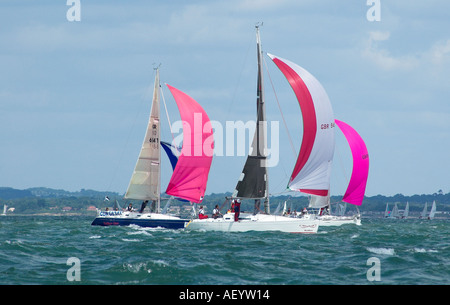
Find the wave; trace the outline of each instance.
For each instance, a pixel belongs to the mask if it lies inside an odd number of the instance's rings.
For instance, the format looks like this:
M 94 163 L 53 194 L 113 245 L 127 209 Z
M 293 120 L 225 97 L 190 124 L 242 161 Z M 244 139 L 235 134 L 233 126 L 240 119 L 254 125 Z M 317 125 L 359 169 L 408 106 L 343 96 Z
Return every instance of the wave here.
M 123 238 L 120 240 L 127 242 L 141 242 L 141 240 L 139 239 L 129 239 Z
M 395 252 L 393 248 L 383 248 L 367 247 L 366 249 L 370 252 L 381 255 L 395 255 Z
M 162 268 L 169 267 L 169 263 L 163 260 L 159 259 L 155 260 L 152 260 L 148 262 L 125 263 L 124 262 L 123 267 L 123 268 L 128 271 L 132 273 L 141 273 L 139 272 L 151 273 L 153 272 L 152 268 Z
M 422 248 L 414 248 L 413 251 L 417 253 L 435 253 L 439 252 L 437 250 L 429 249 L 429 250 Z

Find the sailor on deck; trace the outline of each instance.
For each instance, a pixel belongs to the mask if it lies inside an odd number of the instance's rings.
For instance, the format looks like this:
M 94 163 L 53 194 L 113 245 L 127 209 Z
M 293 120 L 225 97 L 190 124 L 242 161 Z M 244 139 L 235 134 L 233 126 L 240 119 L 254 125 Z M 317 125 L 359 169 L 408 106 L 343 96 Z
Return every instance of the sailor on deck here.
M 219 210 L 219 206 L 217 204 L 213 210 L 212 215 L 212 216 L 214 219 L 218 219 L 217 218 L 222 216 L 222 215 Z
M 234 216 L 234 220 L 237 221 L 239 220 L 240 208 L 241 203 L 240 199 L 236 199 L 234 206 L 234 210 L 235 214 Z
M 206 216 L 203 208 L 203 206 L 200 206 L 199 215 L 198 213 L 199 219 L 206 219 L 208 218 L 207 214 Z

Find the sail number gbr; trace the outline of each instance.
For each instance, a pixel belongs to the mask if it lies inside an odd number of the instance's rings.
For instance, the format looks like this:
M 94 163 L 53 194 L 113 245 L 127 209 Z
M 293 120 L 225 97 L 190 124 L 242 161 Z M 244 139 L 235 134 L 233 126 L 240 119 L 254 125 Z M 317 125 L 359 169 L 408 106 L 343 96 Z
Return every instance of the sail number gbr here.
M 328 123 L 322 124 L 321 125 L 321 129 L 323 130 L 333 128 L 335 127 L 335 123 L 333 122 L 329 124 Z

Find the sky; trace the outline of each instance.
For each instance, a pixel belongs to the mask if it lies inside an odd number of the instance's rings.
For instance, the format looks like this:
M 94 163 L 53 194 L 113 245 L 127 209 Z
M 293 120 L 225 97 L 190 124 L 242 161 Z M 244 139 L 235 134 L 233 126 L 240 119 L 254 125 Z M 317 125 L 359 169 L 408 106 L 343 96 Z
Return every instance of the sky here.
M 364 1 L 298 0 L 132 1 L 81 0 L 78 12 L 76 3 L 64 0 L 1 0 L 0 8 L 0 186 L 18 188 L 45 187 L 75 191 L 87 189 L 125 193 L 143 140 L 149 114 L 156 66 L 160 65 L 161 84 L 167 83 L 185 92 L 201 104 L 212 120 L 225 126 L 226 121 L 249 121 L 256 119 L 256 50 L 255 23 L 264 22 L 260 29 L 263 50 L 294 62 L 306 69 L 320 81 L 329 96 L 335 117 L 353 126 L 365 140 L 370 155 L 370 167 L 366 195 L 429 194 L 439 191 L 450 192 L 450 52 L 450 2 L 446 0 L 414 1 L 400 0 Z M 269 169 L 269 188 L 272 195 L 284 193 L 301 144 L 302 122 L 300 109 L 286 80 L 269 58 L 265 57 L 265 84 L 268 121 L 279 123 L 278 133 L 273 132 L 279 143 L 277 165 Z M 226 135 L 216 146 L 224 149 L 213 157 L 206 194 L 233 191 L 246 159 L 236 151 L 225 156 Z M 352 170 L 350 151 L 342 133 L 337 131 L 331 185 L 332 195 L 343 195 Z M 180 118 L 173 97 L 163 84 L 163 94 L 172 124 Z M 162 187 L 166 187 L 172 170 L 167 159 L 163 157 Z M 172 136 L 167 123 L 162 128 L 162 139 L 170 141 Z M 282 118 L 277 103 L 277 98 L 282 110 Z

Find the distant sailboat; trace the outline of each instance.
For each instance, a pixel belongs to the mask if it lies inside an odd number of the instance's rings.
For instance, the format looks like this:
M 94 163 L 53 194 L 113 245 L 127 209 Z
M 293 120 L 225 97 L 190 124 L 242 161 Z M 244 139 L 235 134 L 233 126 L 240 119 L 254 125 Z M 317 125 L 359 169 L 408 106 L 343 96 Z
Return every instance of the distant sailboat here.
M 409 202 L 407 202 L 405 209 L 403 212 L 402 217 L 402 219 L 404 219 L 408 218 L 409 214 Z
M 388 204 L 386 204 L 386 207 L 384 215 L 385 218 L 394 219 L 404 219 L 408 218 L 409 214 L 409 202 L 407 202 L 404 210 L 399 210 L 397 203 L 394 203 L 394 206 L 391 212 L 389 209 Z
M 128 225 L 133 224 L 145 227 L 160 227 L 177 229 L 184 228 L 188 220 L 161 213 L 160 205 L 161 195 L 160 191 L 161 183 L 161 168 L 160 145 L 164 145 L 160 140 L 160 94 L 159 69 L 156 69 L 154 91 L 151 111 L 146 133 L 137 162 L 124 198 L 144 201 L 139 212 L 133 210 L 129 211 L 100 211 L 91 225 Z M 212 129 L 205 126 L 210 123 L 208 116 L 201 106 L 191 97 L 174 87 L 167 85 L 173 96 L 179 109 L 182 121 L 191 127 L 183 133 L 184 138 L 190 137 L 188 141 L 184 141 L 179 159 L 174 161 L 173 156 L 168 155 L 172 165 L 176 164 L 166 191 L 167 194 L 192 202 L 198 203 L 202 202 L 206 187 L 209 172 L 212 160 L 212 151 L 205 151 L 207 139 L 212 145 L 213 141 Z M 151 213 L 143 213 L 148 201 L 151 201 Z M 201 129 L 200 133 L 196 130 L 199 125 Z M 202 148 L 199 152 L 197 149 L 199 144 Z
M 385 211 L 384 216 L 386 218 L 388 218 L 390 213 L 388 205 L 388 204 L 387 202 Z
M 434 219 L 436 211 L 436 204 L 434 200 L 432 206 L 432 207 L 429 214 L 428 219 L 432 220 L 433 219 Z
M 5 204 L 4 203 L 3 212 L 1 215 L 3 216 L 6 216 L 7 209 L 7 205 Z
M 400 216 L 398 208 L 397 203 L 394 203 L 394 207 L 392 211 L 390 213 L 389 218 L 393 219 L 394 218 L 399 218 Z
M 344 216 L 346 211 L 347 203 L 342 204 L 338 203 L 340 204 L 337 204 L 336 208 L 335 215 L 340 216 Z
M 421 219 L 425 219 L 427 216 L 426 217 L 427 213 L 427 203 L 426 201 L 424 208 L 421 213 L 421 214 L 419 218 Z

